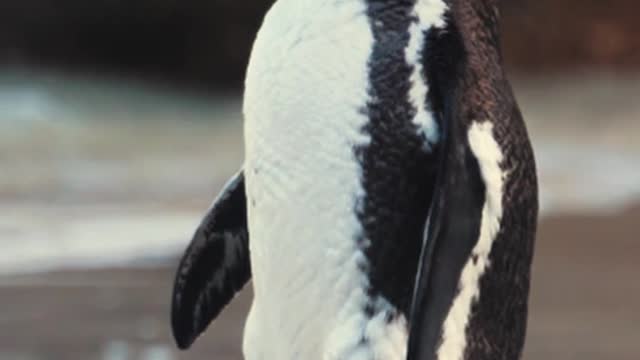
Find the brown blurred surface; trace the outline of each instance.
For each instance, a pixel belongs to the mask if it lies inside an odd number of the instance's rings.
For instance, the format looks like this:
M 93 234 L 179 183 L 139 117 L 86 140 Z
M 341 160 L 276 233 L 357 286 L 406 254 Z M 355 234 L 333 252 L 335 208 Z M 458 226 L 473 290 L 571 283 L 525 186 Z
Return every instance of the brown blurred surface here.
M 123 359 L 240 359 L 241 333 L 250 298 L 248 293 L 239 296 L 190 351 L 182 353 L 175 352 L 170 338 L 168 314 L 169 296 L 173 278 L 172 267 L 151 269 L 123 269 L 63 272 L 44 275 L 28 275 L 0 278 L 0 359 L 120 359 L 111 354 L 124 345 L 129 355 Z M 608 216 L 561 216 L 544 220 L 540 227 L 534 269 L 529 333 L 524 360 L 600 360 L 604 359 L 635 360 L 640 352 L 640 311 L 636 308 L 640 301 L 640 284 L 637 280 L 637 263 L 640 253 L 640 243 L 636 240 L 640 206 L 627 211 Z M 162 350 L 151 358 L 150 345 Z
M 67 0 L 63 1 L 39 0 L 2 0 L 0 4 L 0 64 L 37 65 L 91 73 L 112 73 L 194 85 L 207 88 L 239 87 L 242 82 L 251 44 L 264 15 L 273 0 L 254 0 L 247 2 L 232 0 L 125 0 L 102 1 Z M 509 67 L 524 72 L 571 72 L 577 68 L 636 69 L 640 66 L 640 22 L 636 21 L 640 6 L 638 0 L 503 0 L 503 26 L 505 57 Z
M 640 3 L 636 0 L 504 0 L 503 35 L 505 58 L 510 67 L 521 70 L 540 72 L 544 71 L 565 72 L 587 67 L 592 68 L 606 68 L 618 70 L 637 69 L 640 65 L 640 23 L 638 19 Z

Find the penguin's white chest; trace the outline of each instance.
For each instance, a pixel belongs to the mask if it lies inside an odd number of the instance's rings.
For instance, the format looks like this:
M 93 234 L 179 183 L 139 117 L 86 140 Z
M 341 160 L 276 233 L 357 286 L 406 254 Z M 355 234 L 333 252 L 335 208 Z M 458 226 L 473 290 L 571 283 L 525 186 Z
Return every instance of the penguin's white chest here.
M 255 299 L 245 330 L 244 353 L 247 360 L 262 359 L 400 359 L 406 348 L 406 326 L 403 318 L 390 324 L 384 320 L 365 316 L 367 278 L 361 269 L 365 259 L 357 242 L 362 230 L 356 214 L 358 199 L 362 197 L 361 170 L 354 151 L 355 147 L 366 145 L 370 139 L 362 130 L 369 120 L 364 111 L 368 100 L 368 63 L 374 42 L 364 2 L 350 1 L 336 2 L 319 1 L 314 5 L 299 0 L 280 0 L 270 11 L 255 43 L 247 75 L 244 109 L 246 154 L 245 169 L 252 273 Z M 382 339 L 373 347 L 365 348 L 361 341 L 365 337 Z

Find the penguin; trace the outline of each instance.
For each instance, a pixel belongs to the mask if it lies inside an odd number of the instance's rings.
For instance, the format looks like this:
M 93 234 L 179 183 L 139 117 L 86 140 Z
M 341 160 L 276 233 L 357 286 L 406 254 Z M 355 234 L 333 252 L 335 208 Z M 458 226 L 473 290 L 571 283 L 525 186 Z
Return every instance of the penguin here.
M 172 299 L 172 329 L 178 347 L 186 350 L 251 279 L 254 299 L 246 322 L 242 346 L 245 359 L 312 360 L 512 360 L 520 358 L 525 340 L 531 267 L 538 212 L 538 192 L 535 162 L 526 127 L 502 65 L 498 0 L 277 0 L 268 12 L 255 40 L 247 71 L 243 104 L 245 157 L 241 170 L 228 182 L 205 216 L 178 266 Z

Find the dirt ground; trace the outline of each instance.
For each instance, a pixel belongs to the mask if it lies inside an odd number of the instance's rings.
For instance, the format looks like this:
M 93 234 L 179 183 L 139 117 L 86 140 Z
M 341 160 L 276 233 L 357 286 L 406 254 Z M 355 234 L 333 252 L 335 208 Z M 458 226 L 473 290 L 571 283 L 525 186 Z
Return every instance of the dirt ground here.
M 126 360 L 216 359 L 225 360 L 240 359 L 241 334 L 251 295 L 248 291 L 239 296 L 189 352 L 175 351 L 169 332 L 168 308 L 174 265 L 158 268 L 119 269 L 64 272 L 40 275 L 24 275 L 0 278 L 0 359 L 83 359 Z M 535 260 L 528 339 L 524 359 L 599 360 L 603 359 L 636 360 L 640 351 L 640 311 L 636 308 L 640 301 L 640 284 L 637 280 L 640 244 L 637 240 L 637 223 L 640 218 L 640 206 L 608 216 L 570 216 L 554 217 L 543 221 L 540 227 Z

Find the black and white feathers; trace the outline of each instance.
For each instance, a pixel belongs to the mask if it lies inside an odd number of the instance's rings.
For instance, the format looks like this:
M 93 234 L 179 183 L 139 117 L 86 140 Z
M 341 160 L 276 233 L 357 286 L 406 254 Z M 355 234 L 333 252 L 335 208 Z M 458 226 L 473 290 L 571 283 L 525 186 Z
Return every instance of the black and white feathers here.
M 174 295 L 173 326 L 180 347 L 187 347 L 248 280 L 252 268 L 255 299 L 245 330 L 244 351 L 246 359 L 310 359 L 461 360 L 518 359 L 522 350 L 526 326 L 529 277 L 537 215 L 537 187 L 533 155 L 522 118 L 502 68 L 498 34 L 498 14 L 496 0 L 278 0 L 268 14 L 254 46 L 247 76 L 245 96 L 245 170 L 226 187 L 201 225 L 179 268 Z

